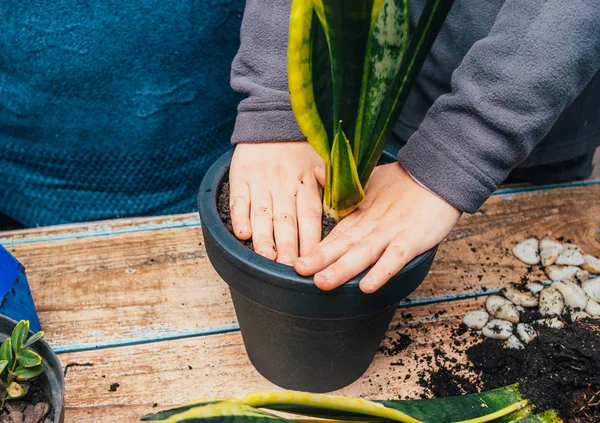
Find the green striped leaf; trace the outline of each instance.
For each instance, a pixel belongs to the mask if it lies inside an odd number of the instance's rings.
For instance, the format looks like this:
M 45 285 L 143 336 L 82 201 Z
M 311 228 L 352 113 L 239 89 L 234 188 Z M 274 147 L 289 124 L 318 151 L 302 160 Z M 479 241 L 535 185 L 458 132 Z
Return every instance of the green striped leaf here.
M 182 413 L 196 407 L 210 405 L 218 403 L 224 401 L 220 399 L 203 399 L 188 403 L 181 406 L 146 415 L 141 418 L 141 421 L 162 421 L 174 415 Z
M 332 160 L 331 173 L 329 174 L 331 191 L 330 198 L 326 198 L 329 192 L 325 191 L 324 212 L 338 221 L 350 213 L 361 204 L 365 197 L 364 191 L 360 183 L 356 166 L 353 156 L 351 146 L 343 131 L 340 128 L 334 139 L 331 156 Z
M 172 415 L 162 421 L 168 423 L 193 423 L 204 422 L 227 423 L 293 423 L 293 420 L 288 420 L 254 408 L 246 405 L 228 402 L 220 402 L 220 403 L 192 408 L 183 412 Z

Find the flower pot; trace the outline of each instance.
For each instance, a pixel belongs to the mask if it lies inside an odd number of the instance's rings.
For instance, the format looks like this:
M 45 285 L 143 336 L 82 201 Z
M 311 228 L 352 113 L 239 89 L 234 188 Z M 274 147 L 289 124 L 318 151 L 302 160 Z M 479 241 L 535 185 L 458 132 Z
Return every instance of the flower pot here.
M 64 381 L 62 368 L 59 359 L 45 340 L 41 339 L 33 344 L 31 348 L 41 355 L 44 368 L 44 372 L 35 379 L 43 391 L 43 395 L 51 406 L 53 415 L 52 423 L 64 423 Z M 10 336 L 17 322 L 3 315 L 0 315 L 0 343 Z M 34 334 L 31 330 L 30 336 Z
M 428 272 L 436 252 L 435 248 L 417 257 L 380 290 L 368 295 L 361 292 L 358 285 L 363 273 L 337 289 L 327 292 L 318 289 L 310 278 L 300 276 L 292 268 L 261 257 L 244 246 L 224 227 L 217 210 L 217 199 L 222 183 L 227 180 L 232 152 L 221 157 L 207 172 L 202 182 L 198 197 L 198 204 L 207 253 L 212 264 L 224 281 L 229 285 L 247 354 L 256 369 L 270 381 L 286 389 L 319 392 L 327 392 L 341 388 L 353 382 L 363 374 L 371 363 L 399 302 L 418 287 Z

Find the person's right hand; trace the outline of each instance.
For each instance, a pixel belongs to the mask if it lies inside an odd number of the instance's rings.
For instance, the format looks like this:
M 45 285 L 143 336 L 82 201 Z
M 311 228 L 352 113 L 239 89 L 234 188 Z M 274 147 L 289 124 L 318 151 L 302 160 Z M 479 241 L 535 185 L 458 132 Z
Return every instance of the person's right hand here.
M 252 239 L 255 252 L 265 257 L 291 266 L 299 254 L 306 254 L 321 241 L 321 224 L 322 206 L 320 188 L 315 176 L 315 168 L 323 165 L 323 161 L 308 143 L 304 141 L 286 142 L 245 143 L 236 145 L 229 173 L 231 217 L 235 236 L 242 240 Z

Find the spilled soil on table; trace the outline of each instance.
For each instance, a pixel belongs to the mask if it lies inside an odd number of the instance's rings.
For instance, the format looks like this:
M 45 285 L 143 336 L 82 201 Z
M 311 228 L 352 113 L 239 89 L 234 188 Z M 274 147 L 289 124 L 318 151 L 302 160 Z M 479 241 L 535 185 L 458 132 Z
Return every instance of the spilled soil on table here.
M 540 335 L 520 350 L 504 348 L 504 341 L 489 339 L 475 343 L 467 348 L 466 353 L 469 363 L 456 365 L 441 352 L 435 352 L 431 358 L 438 365 L 439 369 L 429 374 L 425 370 L 421 376 L 421 385 L 435 397 L 454 396 L 498 388 L 519 382 L 520 390 L 537 409 L 555 409 L 567 423 L 600 422 L 600 321 L 591 319 L 586 319 L 559 329 L 544 326 L 536 327 Z
M 222 221 L 229 232 L 235 235 L 233 231 L 233 228 L 229 205 L 230 203 L 230 189 L 229 182 L 224 182 L 218 195 L 217 204 L 217 210 Z M 328 235 L 335 226 L 337 222 L 333 219 L 324 216 L 322 220 L 322 239 Z M 254 252 L 254 250 L 251 240 L 240 240 L 241 243 Z

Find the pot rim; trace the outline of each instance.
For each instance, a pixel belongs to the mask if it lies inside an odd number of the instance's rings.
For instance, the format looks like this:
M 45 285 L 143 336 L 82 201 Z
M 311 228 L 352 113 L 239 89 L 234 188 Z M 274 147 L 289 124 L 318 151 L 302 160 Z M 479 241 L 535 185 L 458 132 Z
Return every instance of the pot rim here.
M 206 173 L 202 181 L 198 195 L 198 206 L 202 227 L 205 232 L 203 236 L 209 236 L 218 243 L 229 256 L 247 269 L 271 276 L 272 283 L 287 289 L 316 294 L 363 294 L 358 287 L 360 281 L 366 274 L 369 268 L 339 287 L 331 291 L 324 291 L 315 286 L 312 277 L 305 277 L 296 273 L 293 267 L 281 264 L 263 257 L 244 246 L 236 237 L 227 230 L 219 215 L 215 199 L 218 195 L 222 180 L 227 176 L 233 152 L 233 148 L 216 160 Z M 397 275 L 401 276 L 428 259 L 436 252 L 437 246 L 412 259 Z

